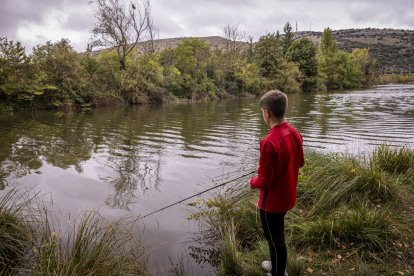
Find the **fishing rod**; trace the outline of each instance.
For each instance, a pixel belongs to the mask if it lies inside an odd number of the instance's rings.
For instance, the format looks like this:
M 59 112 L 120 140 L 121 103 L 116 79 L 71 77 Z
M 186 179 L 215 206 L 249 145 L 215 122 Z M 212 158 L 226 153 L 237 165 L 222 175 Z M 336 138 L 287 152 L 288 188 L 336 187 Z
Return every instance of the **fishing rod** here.
M 156 210 L 143 216 L 138 218 L 138 220 L 140 220 L 159 212 L 160 212 L 166 209 L 181 203 L 187 200 L 205 193 L 212 190 L 230 183 L 236 180 L 240 179 L 256 172 L 256 170 L 250 172 L 233 179 L 212 187 L 208 189 L 178 201 L 166 206 Z

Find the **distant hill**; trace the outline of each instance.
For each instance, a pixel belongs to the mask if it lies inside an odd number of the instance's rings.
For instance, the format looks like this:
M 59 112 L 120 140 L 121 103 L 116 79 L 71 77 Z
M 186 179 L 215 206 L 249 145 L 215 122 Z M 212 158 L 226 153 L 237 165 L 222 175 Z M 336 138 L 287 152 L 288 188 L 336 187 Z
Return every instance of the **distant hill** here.
M 371 55 L 376 58 L 381 72 L 384 73 L 414 73 L 414 30 L 376 29 L 368 28 L 366 29 L 346 29 L 333 31 L 334 34 L 338 43 L 339 48 L 350 52 L 355 48 L 370 48 Z M 294 38 L 307 37 L 318 42 L 323 32 L 297 32 Z
M 338 43 L 339 48 L 350 52 L 355 48 L 370 48 L 371 55 L 377 59 L 379 67 L 381 73 L 414 73 L 414 30 L 376 29 L 368 28 L 366 29 L 346 29 L 333 31 Z M 156 51 L 161 51 L 167 48 L 175 48 L 185 37 L 173 38 L 155 40 L 154 42 Z M 229 41 L 225 38 L 218 36 L 209 36 L 207 37 L 196 37 L 206 41 L 211 47 L 220 49 L 225 47 Z M 306 37 L 317 43 L 320 39 L 322 32 L 316 32 L 304 31 L 295 33 L 295 39 Z M 143 50 L 147 42 L 141 42 L 138 46 L 138 50 Z M 242 47 L 247 47 L 249 43 L 241 41 L 237 43 Z
M 204 40 L 211 46 L 209 47 L 221 49 L 226 47 L 226 45 L 231 42 L 227 39 L 219 36 L 208 36 L 206 37 L 181 37 L 175 38 L 159 39 L 154 41 L 155 48 L 157 51 L 161 51 L 168 48 L 174 48 L 183 40 L 187 38 L 196 38 Z M 138 50 L 144 50 L 148 42 L 140 42 L 138 45 Z M 246 46 L 249 44 L 246 42 L 240 41 L 238 42 L 237 42 L 241 47 Z

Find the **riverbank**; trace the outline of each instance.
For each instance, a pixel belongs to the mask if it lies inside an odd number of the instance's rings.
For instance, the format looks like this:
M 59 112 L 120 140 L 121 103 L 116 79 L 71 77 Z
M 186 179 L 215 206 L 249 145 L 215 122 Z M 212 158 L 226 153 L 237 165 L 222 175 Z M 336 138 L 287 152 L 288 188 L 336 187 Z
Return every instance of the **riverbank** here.
M 326 275 L 412 275 L 414 263 L 414 233 L 412 227 L 414 220 L 414 151 L 404 148 L 393 148 L 381 145 L 368 155 L 354 157 L 344 154 L 323 154 L 312 152 L 306 153 L 306 164 L 301 172 L 298 187 L 298 200 L 296 208 L 289 212 L 286 218 L 286 230 L 289 258 L 287 272 L 291 275 L 321 274 Z M 240 189 L 232 189 L 224 195 L 219 195 L 199 204 L 200 211 L 192 216 L 200 222 L 205 230 L 199 236 L 199 240 L 204 246 L 195 249 L 201 256 L 199 261 L 208 261 L 216 267 L 220 275 L 262 275 L 261 262 L 269 258 L 267 244 L 263 236 L 256 206 L 258 196 L 256 192 L 251 192 L 248 185 Z
M 285 26 L 291 34 L 283 37 L 269 33 L 260 37 L 259 41 L 240 48 L 229 47 L 237 41 L 226 40 L 222 48 L 216 48 L 201 38 L 185 38 L 174 47 L 156 51 L 133 51 L 125 56 L 121 56 L 115 51 L 107 49 L 95 52 L 77 53 L 72 47 L 67 39 L 36 46 L 31 54 L 27 54 L 22 44 L 0 37 L 0 63 L 2 67 L 0 74 L 0 112 L 11 112 L 15 110 L 61 109 L 65 110 L 82 109 L 105 105 L 159 103 L 178 99 L 196 101 L 223 99 L 230 97 L 240 97 L 246 94 L 259 95 L 266 91 L 278 88 L 286 93 L 313 92 L 320 90 L 339 90 L 371 87 L 375 83 L 377 72 L 375 60 L 370 56 L 368 48 L 354 48 L 351 53 L 337 49 L 331 29 L 325 29 L 321 41 L 331 41 L 318 45 L 305 37 L 294 41 L 291 27 L 288 22 Z
M 410 227 L 414 220 L 414 152 L 405 148 L 391 148 L 387 146 L 380 146 L 370 155 L 354 157 L 343 154 L 323 154 L 312 152 L 306 153 L 306 164 L 300 175 L 297 207 L 288 213 L 286 230 L 290 256 L 288 271 L 290 275 L 302 275 L 314 272 L 341 275 L 352 273 L 364 275 L 408 275 L 413 272 L 413 247 L 414 233 Z M 72 273 L 86 275 L 97 273 L 146 275 L 146 255 L 141 245 L 128 231 L 128 223 L 119 221 L 109 222 L 95 213 L 87 213 L 72 222 L 67 229 L 55 230 L 52 217 L 46 212 L 37 195 L 19 194 L 12 190 L 0 199 L 0 217 L 1 227 L 0 273 L 16 273 L 29 272 L 33 275 Z M 218 196 L 206 201 L 197 201 L 201 211 L 191 216 L 209 228 L 197 234 L 201 247 L 193 247 L 193 257 L 201 261 L 207 261 L 217 267 L 221 275 L 261 275 L 260 262 L 267 258 L 267 246 L 262 234 L 256 206 L 257 193 L 249 191 L 245 178 L 237 187 L 245 187 L 230 190 L 223 196 Z

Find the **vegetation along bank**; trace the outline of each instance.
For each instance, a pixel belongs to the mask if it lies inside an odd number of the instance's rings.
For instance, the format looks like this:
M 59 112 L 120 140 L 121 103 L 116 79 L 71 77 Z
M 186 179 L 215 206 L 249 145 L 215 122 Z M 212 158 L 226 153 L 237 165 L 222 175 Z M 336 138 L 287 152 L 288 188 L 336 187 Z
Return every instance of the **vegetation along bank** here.
M 306 161 L 299 178 L 297 206 L 286 215 L 286 234 L 289 256 L 287 271 L 291 276 L 312 274 L 323 275 L 412 275 L 414 267 L 414 230 L 414 152 L 406 148 L 394 148 L 383 145 L 375 149 L 371 154 L 357 157 L 344 154 L 324 154 L 313 152 L 307 152 L 305 157 Z M 201 262 L 208 262 L 214 265 L 220 275 L 262 275 L 261 262 L 269 258 L 267 243 L 263 235 L 257 208 L 257 193 L 251 191 L 246 178 L 238 183 L 224 195 L 218 195 L 207 200 L 197 202 L 199 209 L 191 218 L 198 220 L 202 225 L 198 240 L 203 245 L 193 248 L 194 256 Z
M 116 50 L 110 49 L 77 53 L 66 39 L 56 42 L 50 42 L 34 47 L 32 53 L 28 54 L 19 42 L 10 41 L 5 38 L 0 38 L 0 113 L 23 109 L 66 109 L 85 108 L 104 105 L 136 104 L 182 100 L 210 100 L 242 96 L 248 94 L 259 94 L 270 89 L 277 88 L 288 93 L 364 88 L 379 83 L 386 83 L 392 81 L 412 81 L 412 76 L 379 77 L 377 64 L 368 48 L 356 48 L 348 52 L 339 49 L 333 33 L 328 27 L 317 42 L 311 37 L 296 37 L 291 26 L 288 22 L 284 28 L 284 34 L 270 33 L 261 37 L 258 42 L 240 42 L 241 34 L 237 27 L 225 26 L 226 38 L 217 37 L 221 42 L 213 43 L 201 38 L 190 38 L 182 39 L 175 45 L 161 49 L 150 47 L 144 41 L 122 59 Z

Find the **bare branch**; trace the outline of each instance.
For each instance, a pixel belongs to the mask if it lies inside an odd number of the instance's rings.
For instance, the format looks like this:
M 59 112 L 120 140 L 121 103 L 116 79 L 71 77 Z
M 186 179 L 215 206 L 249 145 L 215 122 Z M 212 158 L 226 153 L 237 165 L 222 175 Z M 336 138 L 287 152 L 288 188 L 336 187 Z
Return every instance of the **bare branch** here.
M 95 41 L 99 41 L 98 45 L 115 48 L 118 54 L 121 69 L 125 69 L 125 62 L 126 58 L 136 47 L 139 42 L 143 41 L 147 32 L 153 29 L 153 22 L 149 12 L 151 12 L 149 0 L 141 0 L 131 1 L 127 6 L 123 1 L 117 0 L 92 0 L 91 3 L 95 4 L 97 9 L 95 14 L 97 21 L 92 31 L 93 35 Z
M 227 46 L 226 44 L 227 51 L 231 52 L 238 51 L 240 50 L 238 44 L 239 46 L 239 42 L 243 40 L 245 36 L 244 32 L 240 31 L 239 28 L 238 24 L 236 25 L 232 25 L 228 24 L 223 27 L 223 29 L 224 35 L 227 40 Z

